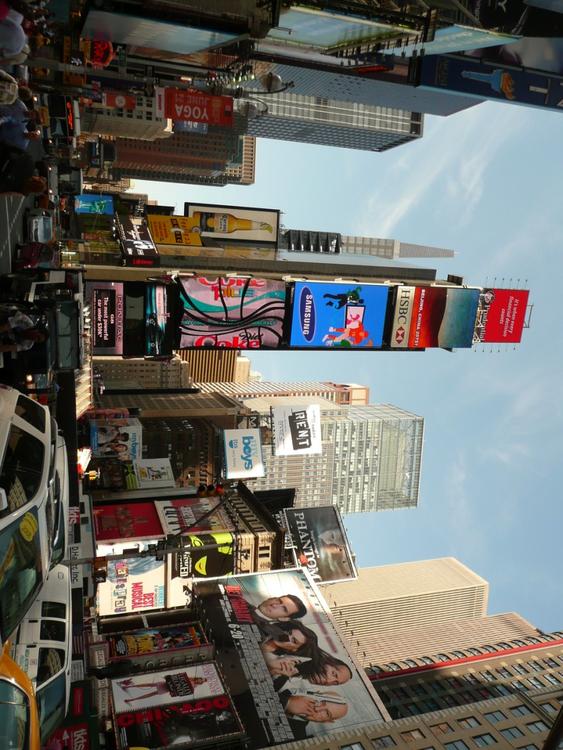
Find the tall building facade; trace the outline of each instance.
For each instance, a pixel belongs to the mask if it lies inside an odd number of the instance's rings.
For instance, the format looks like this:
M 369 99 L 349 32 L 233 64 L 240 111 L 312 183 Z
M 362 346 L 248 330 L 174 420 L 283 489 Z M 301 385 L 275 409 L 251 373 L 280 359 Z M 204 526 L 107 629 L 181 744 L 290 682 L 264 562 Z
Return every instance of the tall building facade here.
M 342 235 L 342 252 L 348 254 L 377 256 L 391 259 L 412 258 L 425 258 L 454 257 L 455 252 L 449 249 L 403 242 L 393 239 L 388 239 Z
M 293 381 L 287 382 L 257 381 L 228 383 L 224 382 L 210 382 L 198 384 L 202 392 L 219 392 L 234 398 L 247 400 L 269 396 L 284 397 L 319 397 L 340 405 L 367 405 L 369 401 L 369 387 L 355 384 L 343 384 L 326 381 Z
M 310 96 L 288 92 L 284 92 L 269 98 L 266 113 L 248 121 L 248 133 L 253 136 L 329 146 L 374 151 L 384 151 L 419 138 L 423 135 L 423 116 L 419 113 L 371 104 L 342 101 L 322 96 Z
M 205 385 L 210 382 L 221 382 L 223 385 L 245 379 L 249 370 L 244 362 L 239 363 L 239 359 L 245 359 L 238 350 L 223 348 L 221 349 L 185 349 L 178 352 L 181 360 L 189 364 L 191 379 L 204 392 L 211 393 L 215 390 Z M 223 391 L 216 390 L 229 396 L 228 389 Z
M 381 634 L 398 632 L 410 628 L 421 628 L 463 619 L 479 618 L 486 614 L 488 598 L 488 583 L 453 557 L 364 568 L 358 569 L 358 578 L 350 582 L 334 584 L 327 588 L 326 598 L 334 618 L 347 637 L 357 646 L 357 656 L 364 667 L 377 662 L 377 639 Z
M 142 358 L 134 358 L 122 359 L 111 356 L 97 356 L 93 358 L 93 365 L 96 371 L 100 373 L 104 385 L 107 389 L 118 388 L 135 388 L 166 389 L 190 387 L 192 383 L 189 364 L 176 355 L 167 362 L 153 361 Z
M 390 510 L 416 506 L 418 501 L 424 426 L 423 418 L 391 405 L 339 406 L 331 407 L 325 403 L 321 407 L 321 424 L 322 454 L 310 455 L 277 456 L 265 446 L 263 453 L 265 477 L 248 481 L 251 489 L 262 490 L 281 488 L 296 488 L 296 507 L 322 506 L 332 502 L 344 513 Z M 270 412 L 266 405 L 275 405 L 276 397 L 264 397 L 256 411 L 267 417 Z M 246 405 L 254 409 L 253 401 L 249 400 Z
M 153 141 L 157 139 L 169 139 L 172 135 L 172 121 L 156 113 L 156 104 L 154 96 L 150 97 L 137 95 L 134 110 L 96 105 L 84 107 L 81 113 L 81 132 L 116 137 L 125 137 L 142 141 Z

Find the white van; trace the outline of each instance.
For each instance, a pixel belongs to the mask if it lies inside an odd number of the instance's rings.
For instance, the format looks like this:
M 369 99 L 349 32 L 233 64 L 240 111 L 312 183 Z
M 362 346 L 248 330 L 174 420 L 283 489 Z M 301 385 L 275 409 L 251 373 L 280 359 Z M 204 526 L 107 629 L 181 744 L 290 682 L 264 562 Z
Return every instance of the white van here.
M 51 558 L 54 523 L 53 493 L 57 426 L 46 407 L 26 397 L 16 390 L 0 384 L 0 638 L 3 643 L 17 627 L 31 605 L 48 574 Z
M 57 565 L 52 571 L 27 615 L 22 621 L 13 640 L 11 651 L 12 658 L 31 680 L 35 693 L 39 716 L 41 739 L 43 744 L 65 717 L 68 707 L 70 695 L 72 644 L 72 621 L 71 580 L 69 570 L 65 565 Z

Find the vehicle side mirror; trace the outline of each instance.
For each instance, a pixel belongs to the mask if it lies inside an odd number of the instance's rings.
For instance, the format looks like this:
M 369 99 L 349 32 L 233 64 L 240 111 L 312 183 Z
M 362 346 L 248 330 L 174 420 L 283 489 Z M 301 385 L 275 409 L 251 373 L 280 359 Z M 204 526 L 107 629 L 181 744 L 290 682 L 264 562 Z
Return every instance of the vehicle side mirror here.
M 0 511 L 4 511 L 8 509 L 8 500 L 6 492 L 4 488 L 0 488 Z

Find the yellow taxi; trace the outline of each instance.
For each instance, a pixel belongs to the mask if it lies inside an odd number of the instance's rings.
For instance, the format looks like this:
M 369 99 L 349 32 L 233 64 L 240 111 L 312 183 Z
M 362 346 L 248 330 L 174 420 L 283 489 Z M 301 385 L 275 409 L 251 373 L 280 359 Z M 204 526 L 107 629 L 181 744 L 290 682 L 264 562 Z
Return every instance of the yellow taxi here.
M 10 657 L 9 652 L 10 644 L 6 641 L 0 656 L 0 747 L 4 750 L 40 750 L 40 734 L 38 712 L 33 687 L 30 679 Z

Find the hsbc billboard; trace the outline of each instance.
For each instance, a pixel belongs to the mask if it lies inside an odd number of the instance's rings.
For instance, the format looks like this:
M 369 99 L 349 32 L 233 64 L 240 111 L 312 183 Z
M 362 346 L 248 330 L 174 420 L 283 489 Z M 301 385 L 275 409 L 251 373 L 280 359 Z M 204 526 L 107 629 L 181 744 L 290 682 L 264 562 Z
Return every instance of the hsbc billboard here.
M 415 291 L 415 287 L 403 286 L 399 286 L 397 290 L 391 340 L 391 346 L 394 348 L 409 348 L 409 334 L 411 323 L 414 301 Z
M 182 121 L 230 127 L 233 125 L 233 97 L 209 95 L 184 89 L 168 88 L 155 88 L 157 115 L 177 121 Z

